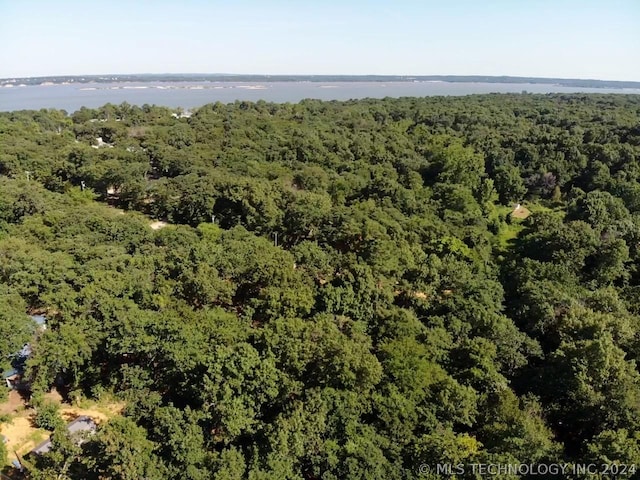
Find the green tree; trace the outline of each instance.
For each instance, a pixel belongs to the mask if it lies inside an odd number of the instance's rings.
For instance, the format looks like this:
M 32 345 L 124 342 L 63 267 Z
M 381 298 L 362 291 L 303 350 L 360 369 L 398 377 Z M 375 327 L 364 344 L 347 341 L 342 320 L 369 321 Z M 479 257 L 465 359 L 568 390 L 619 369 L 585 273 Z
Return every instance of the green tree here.
M 520 170 L 516 165 L 510 164 L 505 164 L 495 169 L 494 176 L 494 181 L 496 189 L 499 195 L 500 201 L 504 204 L 508 204 L 512 202 L 520 203 L 527 192 L 527 189 L 522 179 Z
M 5 369 L 10 368 L 11 360 L 31 338 L 35 329 L 35 324 L 25 313 L 26 307 L 25 303 L 20 296 L 10 291 L 8 287 L 4 285 L 0 285 L 0 368 Z
M 155 445 L 148 440 L 144 429 L 136 425 L 132 420 L 122 417 L 115 417 L 100 428 L 88 446 L 88 455 L 83 461 L 89 470 L 98 474 L 99 478 L 108 478 L 116 480 L 137 480 L 142 478 L 155 479 L 166 478 L 161 465 L 153 452 Z
M 35 425 L 39 428 L 43 428 L 50 431 L 53 431 L 64 426 L 64 422 L 60 414 L 60 409 L 58 404 L 50 401 L 43 401 L 37 408 L 37 412 L 35 418 Z

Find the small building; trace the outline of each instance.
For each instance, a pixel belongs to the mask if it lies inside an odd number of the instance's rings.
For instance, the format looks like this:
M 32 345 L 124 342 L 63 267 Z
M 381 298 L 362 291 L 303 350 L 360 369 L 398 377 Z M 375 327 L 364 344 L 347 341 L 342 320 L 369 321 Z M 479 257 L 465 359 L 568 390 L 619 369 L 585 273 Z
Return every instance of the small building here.
M 108 143 L 104 142 L 102 137 L 96 137 L 96 144 L 92 145 L 91 146 L 91 147 L 96 149 L 105 147 L 112 148 L 114 146 Z
M 22 375 L 17 369 L 13 368 L 3 372 L 3 378 L 6 383 L 7 388 L 12 389 L 17 389 L 20 387 Z
M 531 213 L 528 209 L 519 203 L 518 203 L 514 205 L 514 209 L 513 210 L 510 214 L 511 218 L 519 219 L 523 220 L 527 218 Z
M 72 440 L 76 445 L 80 445 L 86 441 L 86 439 L 96 431 L 97 425 L 92 418 L 85 416 L 80 416 L 66 426 Z M 38 445 L 29 454 L 42 455 L 48 453 L 52 447 L 51 437 Z
M 26 367 L 27 360 L 31 356 L 32 352 L 31 344 L 27 343 L 17 352 L 12 355 L 11 368 L 3 373 L 3 378 L 5 381 L 7 388 L 16 390 L 27 389 L 29 385 L 23 378 Z M 46 329 L 46 318 L 42 315 L 31 315 L 30 318 L 36 323 L 36 331 L 42 331 Z
M 182 118 L 189 118 L 193 115 L 192 114 L 189 110 L 185 110 L 178 113 L 172 113 L 172 117 L 175 118 L 181 119 Z
M 46 317 L 43 315 L 31 315 L 30 317 L 36 324 L 38 329 L 43 330 L 47 329 L 46 328 Z

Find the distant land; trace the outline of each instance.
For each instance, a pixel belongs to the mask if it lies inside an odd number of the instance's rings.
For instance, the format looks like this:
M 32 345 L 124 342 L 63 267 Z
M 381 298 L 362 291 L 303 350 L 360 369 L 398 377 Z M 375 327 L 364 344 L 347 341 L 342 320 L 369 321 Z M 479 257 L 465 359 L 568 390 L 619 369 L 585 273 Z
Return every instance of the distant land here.
M 307 82 L 439 82 L 462 83 L 529 84 L 549 84 L 567 87 L 592 88 L 640 88 L 640 81 L 616 81 L 589 79 L 570 79 L 508 76 L 483 76 L 429 75 L 414 76 L 400 75 L 395 76 L 387 75 L 257 75 L 215 74 L 109 74 L 107 75 L 66 75 L 62 76 L 18 77 L 0 79 L 0 86 L 21 85 L 61 85 L 90 83 L 145 82 Z

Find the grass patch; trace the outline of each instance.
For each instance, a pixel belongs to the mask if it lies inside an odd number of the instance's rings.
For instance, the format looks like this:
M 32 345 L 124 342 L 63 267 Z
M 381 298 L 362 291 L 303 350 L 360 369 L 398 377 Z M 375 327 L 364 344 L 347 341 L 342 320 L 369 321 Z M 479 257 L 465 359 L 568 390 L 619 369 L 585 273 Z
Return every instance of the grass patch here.
M 31 433 L 24 439 L 24 443 L 32 443 L 37 445 L 48 438 L 52 434 L 44 429 L 39 429 L 35 430 Z
M 524 226 L 520 223 L 504 224 L 499 232 L 495 236 L 497 247 L 502 251 L 506 251 L 514 246 L 517 238 L 524 228 Z

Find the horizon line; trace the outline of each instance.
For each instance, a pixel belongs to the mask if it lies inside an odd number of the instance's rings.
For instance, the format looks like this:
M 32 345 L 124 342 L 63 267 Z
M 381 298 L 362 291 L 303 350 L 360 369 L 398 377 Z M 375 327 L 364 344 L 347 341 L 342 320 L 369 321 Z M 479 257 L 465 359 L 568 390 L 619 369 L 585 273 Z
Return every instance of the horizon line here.
M 140 72 L 132 72 L 128 73 L 109 73 L 87 74 L 54 74 L 19 76 L 0 77 L 0 81 L 4 81 L 16 79 L 34 79 L 63 77 L 70 78 L 116 76 L 193 76 L 197 75 L 208 76 L 216 76 L 239 77 L 245 76 L 268 77 L 367 77 L 394 78 L 401 77 L 408 78 L 423 77 L 492 78 L 515 79 L 558 80 L 569 81 L 593 81 L 597 82 L 640 83 L 640 80 L 613 80 L 598 78 L 561 77 L 543 76 L 510 75 L 506 74 L 495 75 L 475 74 L 378 74 L 374 73 L 362 74 L 347 74 L 317 73 L 311 74 L 289 73 L 284 74 L 256 73 L 197 72 L 164 72 L 160 73 Z

